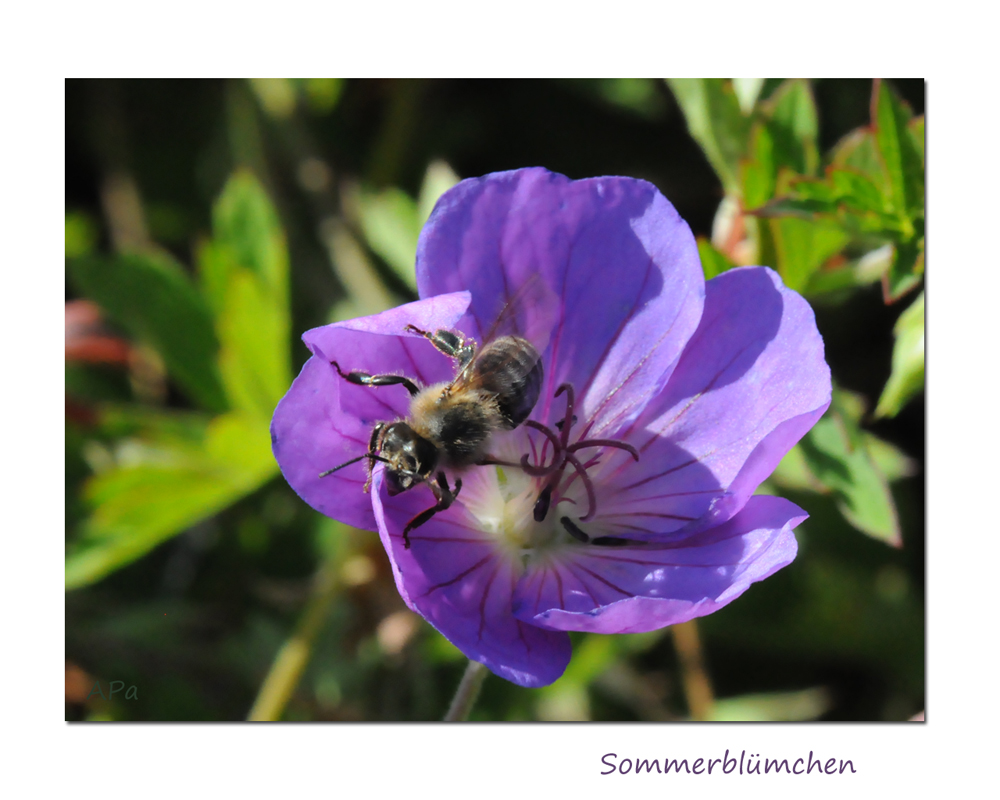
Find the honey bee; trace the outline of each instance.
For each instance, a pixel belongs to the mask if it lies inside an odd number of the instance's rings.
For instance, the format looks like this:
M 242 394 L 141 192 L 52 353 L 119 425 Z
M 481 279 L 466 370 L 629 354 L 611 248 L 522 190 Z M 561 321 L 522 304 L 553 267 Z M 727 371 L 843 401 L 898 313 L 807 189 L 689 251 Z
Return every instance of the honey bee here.
M 389 422 L 378 422 L 373 428 L 366 453 L 319 475 L 323 477 L 366 458 L 368 475 L 364 490 L 369 491 L 374 462 L 384 462 L 388 495 L 393 496 L 425 482 L 436 496 L 436 504 L 412 518 L 403 531 L 404 547 L 410 548 L 409 532 L 428 521 L 436 513 L 449 508 L 461 491 L 462 479 L 456 475 L 454 491 L 449 486 L 445 470 L 456 474 L 471 466 L 500 463 L 487 453 L 491 437 L 496 432 L 514 430 L 526 420 L 537 402 L 543 381 L 543 368 L 538 351 L 528 340 L 516 335 L 501 336 L 479 348 L 476 341 L 452 330 L 440 329 L 430 332 L 407 324 L 406 331 L 426 338 L 436 349 L 456 361 L 455 379 L 422 388 L 404 375 L 373 374 L 357 371 L 344 372 L 336 361 L 330 362 L 344 380 L 362 386 L 402 385 L 411 395 L 408 417 Z

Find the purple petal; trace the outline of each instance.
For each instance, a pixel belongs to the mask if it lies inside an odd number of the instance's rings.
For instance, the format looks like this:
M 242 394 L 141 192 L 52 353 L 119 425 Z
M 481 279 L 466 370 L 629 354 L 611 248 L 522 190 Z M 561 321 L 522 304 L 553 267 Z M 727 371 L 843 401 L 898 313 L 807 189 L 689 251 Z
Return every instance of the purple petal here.
M 537 280 L 544 284 L 543 296 L 557 298 L 551 306 L 527 310 L 540 333 L 547 379 L 533 418 L 552 422 L 562 414 L 562 401 L 553 401 L 554 389 L 565 380 L 573 384 L 592 436 L 637 416 L 646 401 L 661 389 L 701 315 L 704 283 L 695 241 L 686 223 L 652 184 L 632 179 L 609 177 L 577 181 L 537 168 L 501 173 L 464 181 L 443 196 L 421 234 L 417 257 L 417 276 L 421 297 L 467 288 L 472 294 L 471 313 L 482 336 L 507 301 L 518 302 L 518 287 L 529 287 Z
M 743 268 L 726 272 L 707 283 L 704 315 L 664 391 L 628 429 L 616 433 L 641 449 L 638 464 L 619 456 L 600 478 L 602 495 L 599 513 L 603 532 L 650 538 L 682 528 L 703 517 L 696 525 L 701 528 L 724 521 L 736 513 L 781 459 L 827 409 L 831 396 L 830 372 L 811 308 L 798 294 L 786 288 L 776 273 L 766 268 Z
M 559 565 L 548 569 L 533 568 L 521 581 L 514 596 L 514 613 L 518 618 L 552 630 L 576 630 L 600 633 L 625 633 L 650 631 L 711 613 L 735 599 L 755 582 L 764 579 L 793 560 L 798 546 L 791 530 L 808 515 L 783 497 L 753 496 L 736 516 L 723 524 L 676 544 L 613 548 L 590 545 L 572 548 Z
M 519 685 L 533 687 L 550 684 L 561 676 L 570 659 L 571 647 L 567 634 L 542 629 L 514 617 L 511 599 L 521 569 L 517 560 L 499 555 L 493 543 L 459 502 L 410 533 L 411 547 L 405 550 L 401 533 L 415 506 L 405 509 L 396 496 L 391 507 L 385 503 L 381 492 L 383 472 L 381 464 L 375 469 L 372 492 L 373 504 L 382 542 L 389 556 L 399 592 L 409 607 L 424 617 L 470 659 L 484 663 L 491 671 Z M 421 496 L 420 510 L 434 504 L 432 493 L 417 488 L 406 494 L 408 501 Z
M 402 374 L 425 384 L 451 378 L 454 364 L 421 337 L 403 333 L 407 322 L 423 328 L 454 327 L 468 306 L 469 293 L 456 293 L 411 303 L 373 316 L 336 323 L 305 332 L 303 339 L 313 353 L 276 409 L 271 424 L 272 449 L 284 476 L 295 491 L 314 509 L 354 527 L 376 529 L 370 497 L 362 491 L 366 473 L 364 460 L 320 479 L 319 474 L 366 452 L 371 432 L 377 421 L 394 419 L 407 414 L 409 395 L 402 386 L 364 387 L 351 384 L 338 375 L 329 361 L 337 360 L 344 372 L 358 370 L 376 374 Z

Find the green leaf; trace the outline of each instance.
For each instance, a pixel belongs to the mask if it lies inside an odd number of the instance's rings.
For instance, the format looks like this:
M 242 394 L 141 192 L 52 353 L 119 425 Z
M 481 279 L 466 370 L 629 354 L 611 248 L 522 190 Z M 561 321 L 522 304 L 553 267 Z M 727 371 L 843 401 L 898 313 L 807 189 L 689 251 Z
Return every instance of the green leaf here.
M 698 249 L 706 281 L 725 271 L 734 267 L 735 265 L 728 257 L 718 250 L 705 237 L 699 237 L 697 241 Z
M 907 127 L 912 140 L 914 148 L 916 151 L 922 164 L 925 162 L 925 119 L 922 115 L 911 120 Z
M 744 114 L 748 115 L 752 112 L 763 87 L 765 79 L 759 78 L 733 78 L 732 81 L 733 88 L 738 100 L 741 109 Z
M 908 240 L 894 246 L 892 259 L 889 269 L 884 277 L 884 294 L 886 303 L 892 303 L 919 285 L 923 271 L 924 254 L 923 249 L 923 239 L 918 240 Z
M 859 128 L 848 134 L 835 145 L 831 157 L 831 166 L 835 168 L 855 170 L 869 178 L 883 196 L 889 196 L 889 179 L 884 165 L 880 157 L 874 134 L 870 128 Z
M 85 524 L 81 538 L 69 546 L 66 562 L 65 580 L 67 590 L 88 585 L 143 556 L 158 545 L 203 519 L 216 513 L 257 488 L 278 472 L 272 455 L 266 421 L 235 414 L 216 417 L 207 427 L 201 442 L 162 447 L 132 449 L 139 461 L 122 464 L 92 479 L 85 494 L 94 511 Z
M 668 79 L 668 83 L 685 116 L 690 134 L 702 148 L 711 165 L 719 176 L 727 193 L 739 193 L 739 162 L 746 152 L 750 126 L 748 118 L 743 115 L 736 95 L 731 84 L 720 79 Z
M 767 124 L 773 138 L 776 164 L 790 167 L 800 174 L 813 175 L 819 166 L 819 155 L 817 146 L 818 130 L 818 116 L 815 102 L 808 81 L 798 79 L 784 82 L 767 102 L 769 119 Z
M 925 372 L 924 351 L 925 342 L 924 331 L 924 295 L 922 291 L 912 305 L 904 311 L 897 321 L 894 329 L 895 341 L 893 352 L 891 374 L 884 388 L 875 411 L 875 417 L 894 417 L 905 404 L 923 389 Z
M 446 162 L 438 160 L 429 164 L 422 184 L 418 201 L 418 215 L 421 226 L 426 222 L 438 200 L 445 192 L 453 187 L 460 181 L 459 177 Z
M 261 419 L 270 419 L 275 407 L 291 383 L 287 308 L 283 307 L 256 273 L 246 269 L 236 269 L 230 276 L 228 289 L 225 294 L 225 305 L 218 319 L 218 328 L 221 345 L 219 363 L 226 391 L 233 406 Z
M 775 158 L 773 137 L 768 127 L 762 124 L 754 125 L 750 136 L 749 157 L 740 163 L 740 181 L 742 190 L 743 204 L 746 209 L 755 209 L 766 204 L 775 194 L 777 170 Z
M 97 245 L 99 234 L 97 224 L 88 214 L 81 212 L 66 212 L 65 217 L 65 239 L 64 246 L 66 258 L 75 258 L 90 254 Z
M 822 484 L 834 492 L 839 510 L 850 523 L 863 533 L 897 547 L 902 544 L 897 513 L 887 479 L 870 454 L 865 433 L 857 426 L 861 412 L 857 399 L 841 391 L 835 391 L 832 407 L 799 444 L 811 471 Z
M 69 261 L 68 266 L 69 276 L 82 293 L 95 301 L 109 316 L 136 338 L 150 345 L 162 358 L 170 374 L 191 398 L 207 410 L 226 409 L 226 402 L 215 361 L 218 345 L 209 308 L 180 265 L 164 254 L 127 254 L 110 258 L 90 257 Z
M 421 224 L 416 202 L 400 189 L 390 188 L 377 193 L 361 191 L 358 209 L 362 230 L 368 244 L 412 290 L 416 290 L 415 262 L 417 245 Z
M 240 169 L 229 179 L 213 209 L 213 241 L 215 246 L 228 251 L 229 259 L 218 257 L 208 265 L 209 269 L 221 269 L 226 273 L 236 266 L 252 270 L 259 278 L 265 290 L 274 298 L 276 307 L 288 309 L 288 255 L 284 234 L 277 214 L 262 186 L 249 170 Z M 213 308 L 221 309 L 225 301 L 216 293 L 229 287 L 228 274 L 206 277 L 204 285 L 213 291 L 210 301 Z
M 846 205 L 850 209 L 862 212 L 873 212 L 881 214 L 887 211 L 885 200 L 878 187 L 871 179 L 862 172 L 850 169 L 835 169 L 831 168 L 826 176 L 836 202 Z
M 770 221 L 777 258 L 777 270 L 788 287 L 801 292 L 808 284 L 811 277 L 827 259 L 839 252 L 849 240 L 849 236 L 834 222 L 786 217 Z
M 912 115 L 887 83 L 877 82 L 875 90 L 875 96 L 873 100 L 875 137 L 879 153 L 889 178 L 890 197 L 897 215 L 911 220 L 923 214 L 924 202 L 924 188 L 923 163 L 907 127 Z
M 318 115 L 328 114 L 334 110 L 342 94 L 345 83 L 343 79 L 325 78 L 309 78 L 304 80 L 304 89 L 306 101 L 310 111 Z

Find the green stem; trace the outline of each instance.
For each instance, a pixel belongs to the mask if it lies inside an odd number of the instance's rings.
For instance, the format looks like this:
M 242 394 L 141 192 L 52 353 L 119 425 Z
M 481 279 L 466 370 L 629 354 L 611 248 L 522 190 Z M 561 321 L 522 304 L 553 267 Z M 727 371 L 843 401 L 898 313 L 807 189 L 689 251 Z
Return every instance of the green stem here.
M 277 655 L 248 716 L 249 721 L 275 721 L 279 719 L 299 682 L 311 656 L 311 650 L 327 616 L 331 604 L 339 589 L 333 564 L 328 561 L 319 571 L 310 597 L 293 634 L 285 643 Z
M 470 661 L 448 711 L 443 721 L 463 721 L 467 719 L 470 712 L 477 699 L 484 680 L 489 671 L 482 663 L 470 660 Z

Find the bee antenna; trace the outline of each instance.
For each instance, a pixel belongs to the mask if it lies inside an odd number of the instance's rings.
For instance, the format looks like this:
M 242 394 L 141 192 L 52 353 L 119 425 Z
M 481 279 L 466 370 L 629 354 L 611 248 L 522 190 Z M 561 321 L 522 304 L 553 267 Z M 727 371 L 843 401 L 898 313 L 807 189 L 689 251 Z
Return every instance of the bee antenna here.
M 374 461 L 380 461 L 384 463 L 389 463 L 387 459 L 373 453 L 365 453 L 361 455 L 329 470 L 323 472 L 319 474 L 320 478 L 325 477 L 343 468 L 359 461 L 365 458 L 368 458 Z

